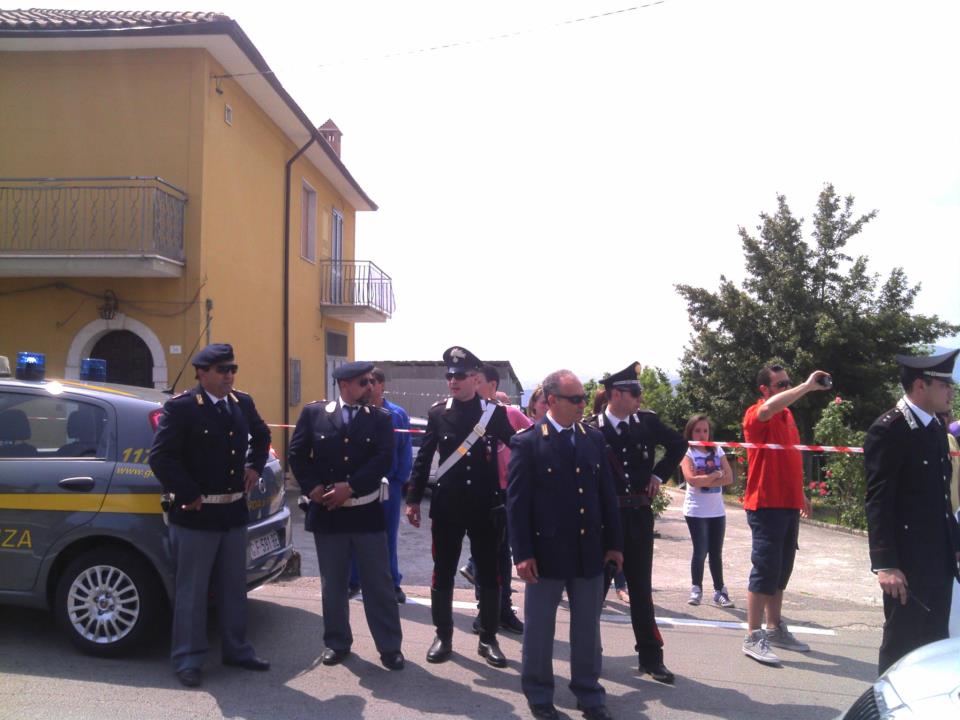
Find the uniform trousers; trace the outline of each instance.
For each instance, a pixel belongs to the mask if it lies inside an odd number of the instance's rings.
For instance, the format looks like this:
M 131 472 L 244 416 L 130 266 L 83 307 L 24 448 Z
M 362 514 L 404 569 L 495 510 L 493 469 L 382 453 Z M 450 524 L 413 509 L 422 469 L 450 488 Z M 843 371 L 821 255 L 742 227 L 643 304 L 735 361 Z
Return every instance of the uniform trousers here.
M 921 601 L 909 596 L 906 606 L 884 592 L 883 601 L 885 622 L 879 652 L 878 670 L 881 675 L 896 661 L 911 651 L 928 643 L 947 638 L 953 581 L 952 577 L 947 577 L 941 585 L 932 587 L 909 585 L 910 592 Z M 927 606 L 929 611 L 921 606 L 920 602 Z
M 452 590 L 461 552 L 464 535 L 469 538 L 471 553 L 475 561 L 477 586 L 486 589 L 498 589 L 497 557 L 500 544 L 500 537 L 487 513 L 450 520 L 434 517 L 431 524 L 432 546 L 434 565 L 432 590 Z
M 349 650 L 353 640 L 349 619 L 349 600 L 348 589 L 351 556 L 356 559 L 363 591 L 362 599 L 366 619 L 378 653 L 400 652 L 402 639 L 399 612 L 390 571 L 385 532 L 358 533 L 314 533 L 321 582 L 324 629 L 323 639 L 326 647 L 335 650 Z M 348 508 L 336 512 L 351 512 Z
M 583 709 L 605 705 L 605 691 L 599 683 L 602 661 L 602 650 L 600 632 L 600 617 L 603 600 L 603 574 L 588 578 L 557 579 L 540 577 L 537 582 L 526 584 L 524 603 L 524 630 L 522 648 L 521 686 L 529 705 L 552 703 L 554 694 L 553 651 L 557 610 L 563 591 L 566 590 L 570 609 L 570 623 L 569 638 L 571 662 L 571 679 L 569 687 Z
M 175 586 L 174 613 L 171 644 L 171 660 L 175 672 L 201 668 L 208 650 L 207 627 L 208 595 L 212 587 L 216 599 L 222 658 L 229 661 L 241 661 L 255 657 L 253 646 L 246 640 L 246 573 L 247 533 L 245 525 L 225 531 L 190 529 L 170 523 L 169 533 L 175 565 Z
M 400 481 L 389 480 L 389 495 L 388 500 L 382 503 L 382 507 L 386 524 L 386 536 L 389 556 L 390 568 L 394 586 L 398 589 L 401 585 L 402 575 L 399 570 L 397 550 L 398 535 L 403 497 L 402 488 L 404 483 Z M 354 558 L 351 562 L 350 579 L 349 584 L 354 587 L 360 586 L 358 566 Z
M 624 538 L 624 556 L 623 569 L 630 597 L 630 614 L 636 642 L 635 649 L 638 653 L 640 665 L 655 665 L 663 662 L 663 639 L 656 623 L 652 591 L 653 536 L 654 520 L 652 510 L 649 506 L 634 508 L 622 508 L 620 512 Z

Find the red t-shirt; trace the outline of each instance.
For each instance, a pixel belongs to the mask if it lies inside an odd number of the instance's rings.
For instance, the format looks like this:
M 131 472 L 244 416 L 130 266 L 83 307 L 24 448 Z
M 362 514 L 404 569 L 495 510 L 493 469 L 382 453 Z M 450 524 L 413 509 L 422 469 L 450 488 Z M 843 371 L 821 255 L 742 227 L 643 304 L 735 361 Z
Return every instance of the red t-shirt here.
M 745 509 L 774 508 L 799 509 L 803 508 L 803 475 L 801 454 L 799 450 L 747 449 L 748 466 L 747 483 L 743 504 Z M 785 408 L 764 423 L 756 416 L 764 401 L 762 397 L 746 411 L 743 421 L 744 442 L 795 445 L 800 443 L 799 434 L 790 410 Z

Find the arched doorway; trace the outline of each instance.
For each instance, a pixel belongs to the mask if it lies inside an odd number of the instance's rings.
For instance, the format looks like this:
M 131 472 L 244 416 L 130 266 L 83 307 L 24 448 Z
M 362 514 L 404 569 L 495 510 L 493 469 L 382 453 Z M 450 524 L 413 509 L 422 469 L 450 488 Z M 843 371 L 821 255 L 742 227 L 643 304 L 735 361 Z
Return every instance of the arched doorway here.
M 153 388 L 153 358 L 147 344 L 136 334 L 128 330 L 115 330 L 107 333 L 98 340 L 90 353 L 90 357 L 106 360 L 107 372 L 107 382 Z

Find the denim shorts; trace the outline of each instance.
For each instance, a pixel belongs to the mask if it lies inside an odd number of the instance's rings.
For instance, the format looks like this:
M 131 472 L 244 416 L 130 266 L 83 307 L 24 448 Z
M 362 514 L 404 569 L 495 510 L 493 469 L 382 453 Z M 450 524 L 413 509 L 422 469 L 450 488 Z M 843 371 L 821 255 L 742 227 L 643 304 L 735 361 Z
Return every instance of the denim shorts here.
M 791 575 L 798 546 L 799 520 L 799 509 L 762 508 L 752 511 L 746 510 L 747 520 L 752 532 L 752 567 L 749 578 L 748 588 L 750 592 L 773 595 L 779 590 L 785 589 Z

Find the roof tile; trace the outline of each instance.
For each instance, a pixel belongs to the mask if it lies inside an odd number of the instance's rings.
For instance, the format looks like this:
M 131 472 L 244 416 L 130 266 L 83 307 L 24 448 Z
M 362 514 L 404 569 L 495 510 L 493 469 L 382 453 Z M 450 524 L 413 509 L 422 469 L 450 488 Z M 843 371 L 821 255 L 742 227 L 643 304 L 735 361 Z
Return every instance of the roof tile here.
M 90 28 L 101 29 L 105 28 L 156 27 L 226 21 L 231 20 L 228 16 L 214 12 L 125 11 L 56 10 L 52 9 L 18 9 L 14 10 L 0 10 L 0 29 L 45 30 L 57 31 Z

